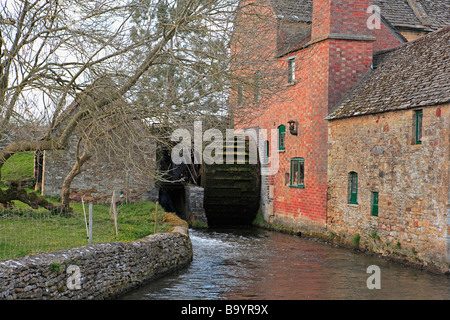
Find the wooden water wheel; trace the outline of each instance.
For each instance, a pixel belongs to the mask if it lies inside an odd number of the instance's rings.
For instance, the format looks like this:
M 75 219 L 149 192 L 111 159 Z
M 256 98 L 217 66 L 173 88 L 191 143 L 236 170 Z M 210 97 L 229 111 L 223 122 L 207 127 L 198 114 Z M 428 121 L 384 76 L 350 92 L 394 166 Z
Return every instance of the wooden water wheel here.
M 256 164 L 249 163 L 249 150 L 250 144 L 249 139 L 245 139 L 245 145 L 239 144 L 236 138 L 232 143 L 234 148 L 229 148 L 234 155 L 234 163 L 225 163 L 227 152 L 226 143 L 224 146 L 224 164 L 214 164 L 210 165 L 204 164 L 202 167 L 202 185 L 204 189 L 204 207 L 209 227 L 227 226 L 239 226 L 250 225 L 255 218 L 259 209 L 260 201 L 261 182 L 260 177 L 260 165 L 258 160 Z M 237 163 L 238 156 L 243 156 L 245 159 L 245 163 Z

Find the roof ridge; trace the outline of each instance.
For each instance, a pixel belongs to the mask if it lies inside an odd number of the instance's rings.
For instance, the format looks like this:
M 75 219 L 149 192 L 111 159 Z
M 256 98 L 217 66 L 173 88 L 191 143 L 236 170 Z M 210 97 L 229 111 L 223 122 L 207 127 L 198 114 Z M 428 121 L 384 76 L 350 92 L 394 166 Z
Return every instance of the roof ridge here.
M 450 24 L 450 13 L 447 12 L 450 2 L 449 0 L 373 0 L 373 4 L 379 6 L 382 11 L 382 16 L 395 27 L 417 28 L 420 29 L 432 29 Z M 280 19 L 289 21 L 308 22 L 312 22 L 312 4 L 313 0 L 270 0 L 270 4 L 274 8 L 276 16 Z
M 424 26 L 431 26 L 432 24 L 428 15 L 422 6 L 422 5 L 420 2 L 420 0 L 407 0 L 408 3 L 412 9 L 414 13 Z

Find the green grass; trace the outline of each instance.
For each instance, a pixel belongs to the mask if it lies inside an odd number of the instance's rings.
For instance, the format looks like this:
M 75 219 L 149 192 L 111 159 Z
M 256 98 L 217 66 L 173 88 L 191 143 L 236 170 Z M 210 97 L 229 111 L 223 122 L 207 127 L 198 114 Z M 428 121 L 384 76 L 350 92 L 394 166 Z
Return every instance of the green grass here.
M 88 220 L 89 207 L 80 203 L 71 203 L 74 213 L 67 218 L 52 214 L 46 209 L 33 210 L 27 205 L 19 201 L 13 201 L 15 209 L 0 211 L 0 260 L 9 259 L 42 252 L 62 250 L 83 246 L 88 244 L 84 211 Z M 93 243 L 122 242 L 129 242 L 141 239 L 153 233 L 155 229 L 155 204 L 150 202 L 143 202 L 135 204 L 126 204 L 118 207 L 118 236 L 116 232 L 114 222 L 110 214 L 110 205 L 93 205 Z M 20 180 L 34 177 L 34 153 L 17 153 L 2 166 L 2 181 Z M 168 226 L 161 223 L 165 213 L 163 209 L 158 207 L 157 232 L 163 232 L 167 230 Z M 56 197 L 43 197 L 55 204 L 60 204 L 60 199 Z M 6 184 L 0 181 L 0 188 L 7 189 Z M 29 192 L 34 192 L 30 189 L 25 189 Z
M 354 246 L 358 247 L 360 242 L 360 236 L 361 235 L 357 234 L 353 237 L 352 241 L 354 245 Z
M 74 211 L 73 215 L 66 217 L 55 215 L 45 210 L 29 210 L 26 205 L 19 203 L 16 209 L 0 211 L 0 261 L 43 252 L 62 250 L 88 245 L 87 233 L 84 212 L 82 204 L 71 204 Z M 110 207 L 106 205 L 93 205 L 93 243 L 124 242 L 133 242 L 154 233 L 155 227 L 155 211 L 156 205 L 150 202 L 143 202 L 135 204 L 127 204 L 118 207 L 118 235 L 116 236 L 114 221 L 110 215 Z M 168 227 L 161 222 L 166 212 L 158 206 L 158 215 L 157 232 L 165 232 Z M 89 208 L 86 204 L 85 211 L 88 220 Z
M 25 152 L 23 153 L 18 153 L 12 156 L 3 166 L 1 170 L 2 181 L 8 181 L 25 179 L 34 178 L 34 154 L 29 152 Z

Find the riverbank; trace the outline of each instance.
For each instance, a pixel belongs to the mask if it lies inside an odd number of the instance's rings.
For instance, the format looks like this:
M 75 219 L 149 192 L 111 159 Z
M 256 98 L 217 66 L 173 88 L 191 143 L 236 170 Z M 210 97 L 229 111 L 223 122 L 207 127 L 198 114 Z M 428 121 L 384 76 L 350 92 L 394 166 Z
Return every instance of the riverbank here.
M 313 241 L 324 243 L 333 246 L 342 248 L 367 255 L 371 255 L 388 261 L 392 261 L 400 264 L 434 273 L 450 275 L 450 267 L 444 263 L 437 263 L 421 260 L 414 250 L 406 250 L 396 244 L 389 244 L 383 243 L 377 235 L 373 234 L 366 237 L 361 237 L 361 235 L 338 235 L 331 231 L 326 229 L 313 228 L 309 228 L 296 225 L 288 225 L 281 222 L 271 223 L 265 221 L 259 213 L 253 223 L 254 226 L 263 229 L 300 237 Z
M 148 236 L 140 240 L 127 243 L 118 242 L 98 244 L 67 250 L 40 254 L 17 259 L 0 262 L 0 299 L 9 300 L 23 299 L 42 300 L 98 300 L 113 299 L 148 282 L 185 267 L 192 261 L 193 252 L 187 224 L 176 216 L 167 214 L 164 221 L 169 227 L 167 232 Z

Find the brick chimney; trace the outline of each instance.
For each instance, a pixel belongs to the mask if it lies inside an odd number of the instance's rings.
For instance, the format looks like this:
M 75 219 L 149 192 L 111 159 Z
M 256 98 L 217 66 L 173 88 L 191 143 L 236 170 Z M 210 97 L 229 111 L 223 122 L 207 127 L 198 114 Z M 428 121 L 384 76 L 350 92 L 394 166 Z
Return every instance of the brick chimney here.
M 332 109 L 336 103 L 340 101 L 347 92 L 349 92 L 371 67 L 372 63 L 374 37 L 373 36 L 373 30 L 369 28 L 367 23 L 372 14 L 367 12 L 369 7 L 372 5 L 372 0 L 313 0 L 313 10 L 311 43 L 321 49 L 316 51 L 319 60 L 327 66 L 322 66 L 328 74 L 325 84 L 328 95 L 328 110 Z
M 372 0 L 313 0 L 312 38 L 312 39 L 331 35 L 347 34 L 345 35 L 372 36 L 373 31 L 367 27 L 367 22 L 371 14 L 367 13 L 368 9 L 372 4 Z

